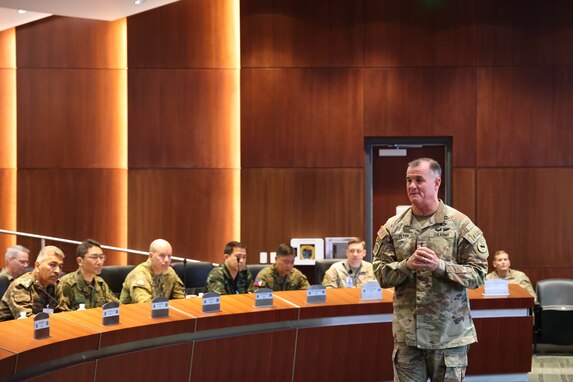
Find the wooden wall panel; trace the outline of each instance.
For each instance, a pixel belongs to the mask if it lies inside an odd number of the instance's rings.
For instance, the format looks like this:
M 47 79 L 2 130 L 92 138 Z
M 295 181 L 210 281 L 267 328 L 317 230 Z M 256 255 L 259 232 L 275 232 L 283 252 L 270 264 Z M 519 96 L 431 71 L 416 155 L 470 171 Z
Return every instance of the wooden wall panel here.
M 18 169 L 18 184 L 17 203 L 18 213 L 17 230 L 23 232 L 62 237 L 66 239 L 81 240 L 92 238 L 104 244 L 123 247 L 127 244 L 124 240 L 126 235 L 122 228 L 126 226 L 126 170 L 113 169 L 59 169 L 35 170 Z M 75 245 L 64 245 L 57 243 L 51 243 L 63 249 L 66 255 L 65 266 L 67 272 L 78 267 L 75 258 Z M 39 239 L 21 239 L 22 244 L 31 249 L 30 259 L 32 264 L 40 248 Z M 121 261 L 121 254 L 107 251 L 108 259 L 105 264 L 114 264 Z
M 0 168 L 15 168 L 16 164 L 16 92 L 16 68 L 0 68 Z
M 16 230 L 16 169 L 6 169 L 0 168 L 0 228 L 7 230 Z M 0 265 L 4 267 L 4 249 L 17 243 L 16 237 L 11 235 L 0 234 Z
M 272 252 L 282 242 L 290 242 L 290 238 L 321 238 L 333 236 L 365 236 L 364 217 L 364 169 L 246 169 L 242 171 L 241 182 L 242 239 L 248 247 L 249 262 L 258 263 L 258 252 L 263 251 Z
M 6 30 L 0 31 L 0 50 L 3 54 L 0 54 L 0 68 L 8 68 L 15 69 L 15 28 L 11 28 Z
M 183 167 L 188 168 L 239 168 L 239 70 L 194 70 L 130 69 L 128 91 L 129 128 L 128 143 L 129 168 Z
M 181 344 L 127 353 L 98 360 L 94 382 L 105 382 L 118 380 L 119 376 L 123 376 L 132 381 L 189 381 L 190 367 L 190 361 L 192 353 L 192 344 Z M 158 367 L 139 367 L 139 365 L 155 365 Z
M 125 161 L 125 106 L 121 98 L 125 95 L 126 70 L 76 70 L 48 69 L 18 69 L 17 75 L 18 91 L 17 95 L 18 109 L 18 168 L 115 168 Z
M 476 145 L 475 128 L 476 114 L 475 95 L 476 87 L 474 70 L 468 68 L 420 69 L 410 69 L 366 70 L 364 81 L 364 136 L 414 137 L 435 136 L 453 136 L 453 162 L 455 167 L 471 167 L 475 165 L 475 149 Z
M 345 69 L 319 69 L 265 70 L 243 69 L 241 73 L 241 164 L 243 168 L 256 167 L 364 167 L 363 139 L 363 86 L 361 70 Z
M 214 262 L 220 262 L 225 244 L 232 240 L 238 240 L 239 231 L 234 227 L 239 219 L 239 170 L 216 170 L 212 169 L 186 170 L 129 170 L 128 214 L 129 228 L 129 248 L 146 251 L 153 240 L 157 238 L 164 238 L 172 244 L 174 256 Z M 132 257 L 129 262 L 136 264 L 142 261 L 142 257 Z
M 569 221 L 573 213 L 573 208 L 568 190 L 573 184 L 573 170 L 569 168 L 565 169 L 548 168 L 536 169 L 514 168 L 516 169 L 481 169 L 477 171 L 477 212 L 480 227 L 484 232 L 491 254 L 500 249 L 508 251 L 514 267 L 521 270 L 557 268 L 572 270 L 573 266 L 573 243 L 568 239 L 571 234 Z
M 476 191 L 476 171 L 472 168 L 454 168 L 452 176 L 452 206 L 466 215 L 475 223 L 479 226 L 479 216 L 476 216 L 476 202 L 477 198 Z
M 459 1 L 429 1 L 409 0 L 405 1 L 383 0 L 365 0 L 364 21 L 364 48 L 365 66 L 370 67 L 450 66 L 470 66 L 475 64 L 475 0 Z
M 98 68 L 102 69 L 111 68 L 125 68 L 125 52 L 123 35 L 126 21 L 122 19 L 112 22 L 66 17 L 53 16 L 17 28 L 17 60 L 19 68 Z
M 478 102 L 477 135 L 478 143 L 477 162 L 480 167 L 510 166 L 515 167 L 544 166 L 573 166 L 573 151 L 569 149 L 573 144 L 573 135 L 570 130 L 573 120 L 573 114 L 569 111 L 573 110 L 573 68 L 569 66 L 556 67 L 516 67 L 482 68 L 478 70 Z
M 293 361 L 295 350 L 296 336 L 294 330 L 288 330 L 226 338 L 214 340 L 195 342 L 191 374 L 191 381 L 202 381 L 223 382 L 235 380 L 248 381 L 262 381 L 285 382 L 293 381 L 292 375 L 294 367 Z M 256 357 L 246 356 L 252 353 L 253 349 L 260 351 L 261 356 Z
M 284 1 L 280 0 L 254 0 L 241 3 L 241 67 L 361 67 L 363 63 L 363 0 L 348 1 L 344 0 L 315 0 L 311 1 L 299 0 Z
M 548 65 L 573 64 L 573 7 L 573 2 L 566 0 L 531 0 L 527 1 L 513 0 L 504 1 L 488 0 L 476 1 L 477 27 L 476 45 L 478 65 Z
M 33 378 L 26 380 L 29 382 L 51 382 L 56 380 L 65 381 L 93 381 L 95 376 L 96 362 L 92 360 L 91 362 L 87 362 L 77 365 L 68 367 L 49 373 Z
M 226 0 L 199 1 L 195 0 L 182 0 L 169 5 L 128 17 L 127 22 L 128 44 L 128 67 L 133 68 L 151 67 L 178 68 L 239 68 L 239 36 L 237 35 L 239 18 L 236 6 L 238 2 Z

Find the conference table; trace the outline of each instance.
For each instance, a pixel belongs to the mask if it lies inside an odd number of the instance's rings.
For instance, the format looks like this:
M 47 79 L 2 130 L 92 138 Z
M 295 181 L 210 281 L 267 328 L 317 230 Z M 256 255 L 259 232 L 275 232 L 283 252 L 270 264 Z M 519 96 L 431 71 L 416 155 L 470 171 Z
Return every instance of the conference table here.
M 308 303 L 306 291 L 273 292 L 273 307 L 256 307 L 254 294 L 220 296 L 220 312 L 203 313 L 202 298 L 194 297 L 169 301 L 169 317 L 151 318 L 151 303 L 119 305 L 120 324 L 103 326 L 101 308 L 61 313 L 50 315 L 50 337 L 34 340 L 33 317 L 0 323 L 0 380 L 63 381 L 107 381 L 121 378 L 143 381 L 161 380 L 170 381 L 267 381 L 351 381 L 392 381 L 392 289 L 382 289 L 382 300 L 361 301 L 361 289 L 326 289 L 326 303 Z M 490 380 L 509 376 L 515 380 L 526 379 L 531 367 L 533 323 L 532 314 L 533 298 L 519 286 L 509 284 L 509 296 L 489 297 L 483 296 L 483 288 L 469 291 L 471 307 L 479 342 L 470 346 L 468 380 Z

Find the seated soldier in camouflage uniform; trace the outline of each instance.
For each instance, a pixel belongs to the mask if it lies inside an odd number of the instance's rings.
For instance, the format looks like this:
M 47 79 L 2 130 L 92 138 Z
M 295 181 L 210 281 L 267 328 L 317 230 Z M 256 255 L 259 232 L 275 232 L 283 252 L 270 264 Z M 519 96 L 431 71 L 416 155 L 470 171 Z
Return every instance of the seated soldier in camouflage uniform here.
M 147 261 L 136 266 L 127 276 L 122 289 L 119 301 L 123 304 L 148 302 L 158 297 L 166 297 L 169 299 L 181 299 L 185 298 L 185 291 L 183 282 L 181 280 L 170 266 L 171 262 L 172 250 L 170 243 L 162 239 L 156 239 L 150 244 L 149 255 Z
M 4 269 L 0 272 L 0 276 L 5 275 L 8 279 L 10 283 L 16 278 L 20 276 L 25 272 L 25 268 L 28 267 L 29 257 L 29 250 L 21 245 L 16 245 L 7 249 L 5 256 L 5 265 Z
M 91 239 L 89 239 L 79 244 L 77 248 L 76 257 L 79 266 L 78 271 L 64 275 L 61 279 L 62 291 L 68 306 L 72 310 L 77 310 L 82 303 L 86 309 L 100 307 L 108 302 L 114 301 L 119 302 L 104 280 L 99 275 L 105 260 L 105 256 L 99 243 Z
M 253 281 L 252 276 L 246 267 L 247 256 L 245 244 L 235 241 L 228 242 L 224 249 L 224 263 L 212 269 L 208 276 L 206 284 L 206 288 L 208 292 L 216 292 L 222 295 L 229 294 L 240 294 L 254 292 Z
M 294 250 L 289 244 L 280 244 L 276 251 L 276 259 L 275 264 L 263 268 L 257 275 L 255 279 L 255 285 L 257 289 L 262 288 L 269 288 L 275 291 L 294 290 L 307 289 L 310 285 L 305 275 L 294 267 L 294 263 L 296 255 Z
M 0 321 L 8 320 L 20 317 L 20 312 L 25 312 L 26 316 L 32 316 L 45 310 L 48 312 L 59 312 L 69 310 L 61 292 L 61 288 L 59 278 L 63 265 L 64 253 L 58 248 L 54 246 L 45 246 L 39 253 L 35 263 L 35 270 L 24 274 L 12 282 L 5 293 L 0 302 Z
M 494 255 L 492 264 L 494 268 L 494 271 L 486 275 L 486 280 L 497 279 L 505 279 L 510 283 L 519 285 L 525 289 L 529 294 L 536 298 L 535 292 L 529 279 L 525 273 L 514 269 L 510 269 L 510 264 L 511 264 L 508 253 L 502 250 L 498 250 Z
M 373 271 L 372 264 L 363 260 L 366 254 L 365 246 L 365 242 L 358 238 L 353 238 L 348 242 L 345 254 L 347 259 L 333 264 L 325 273 L 322 283 L 326 288 L 350 288 L 355 287 L 359 288 L 364 284 L 370 281 L 376 281 Z

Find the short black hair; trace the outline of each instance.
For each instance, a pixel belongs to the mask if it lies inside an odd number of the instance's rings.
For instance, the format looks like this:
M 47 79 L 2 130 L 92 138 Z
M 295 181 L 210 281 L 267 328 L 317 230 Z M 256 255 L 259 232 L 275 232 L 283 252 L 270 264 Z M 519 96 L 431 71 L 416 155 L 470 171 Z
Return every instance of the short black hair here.
M 280 256 L 295 255 L 295 251 L 294 248 L 287 244 L 283 243 L 281 243 L 277 248 L 276 252 L 276 256 Z
M 96 241 L 92 239 L 87 239 L 79 244 L 76 251 L 76 257 L 80 257 L 82 258 L 86 255 L 90 248 L 95 246 L 100 248 L 101 250 L 101 244 Z
M 246 249 L 246 247 L 243 243 L 236 241 L 232 241 L 228 243 L 227 243 L 224 249 L 224 254 L 229 255 L 231 255 L 233 252 L 234 248 L 239 248 Z

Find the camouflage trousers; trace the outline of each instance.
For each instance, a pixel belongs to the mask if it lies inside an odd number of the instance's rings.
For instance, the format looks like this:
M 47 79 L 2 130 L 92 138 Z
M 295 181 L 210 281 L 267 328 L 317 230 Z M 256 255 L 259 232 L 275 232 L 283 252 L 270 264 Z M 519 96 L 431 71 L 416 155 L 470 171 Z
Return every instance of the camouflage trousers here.
M 434 350 L 430 349 L 421 349 L 401 343 L 395 343 L 393 353 L 394 382 L 425 382 L 429 379 L 433 382 L 458 382 L 463 380 L 467 365 L 467 353 L 470 346 L 463 346 L 454 348 Z

